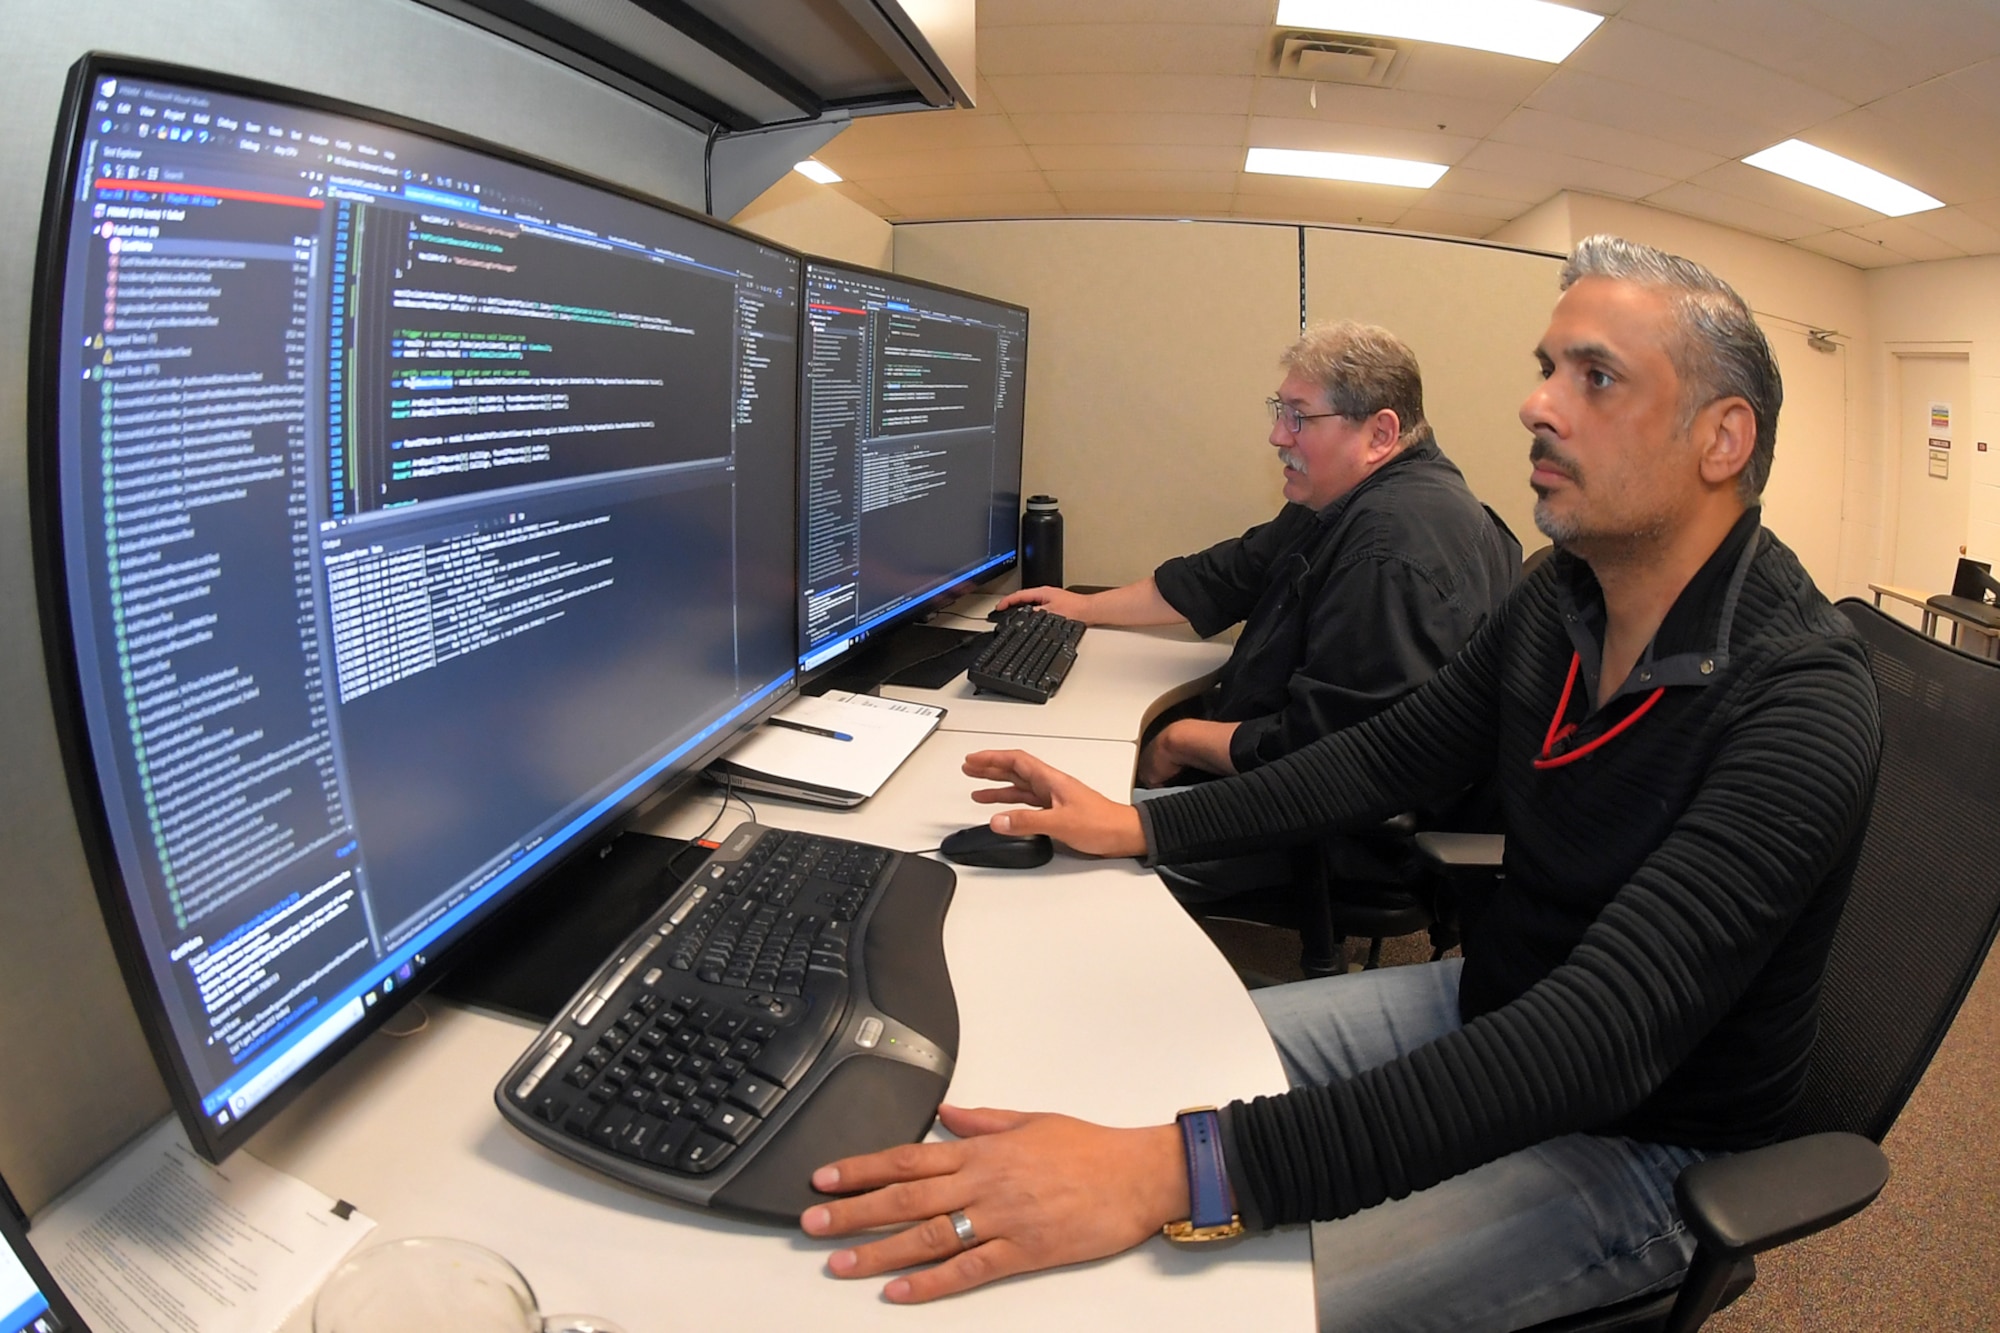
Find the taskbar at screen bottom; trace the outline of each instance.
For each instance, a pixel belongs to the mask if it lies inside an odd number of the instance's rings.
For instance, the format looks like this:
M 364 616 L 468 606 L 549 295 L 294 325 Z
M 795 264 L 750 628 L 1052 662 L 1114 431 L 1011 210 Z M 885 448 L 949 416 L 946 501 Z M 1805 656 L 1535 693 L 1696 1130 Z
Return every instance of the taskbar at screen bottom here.
M 796 672 L 788 671 L 743 696 L 739 703 L 582 811 L 527 852 L 513 859 L 414 937 L 407 940 L 342 991 L 316 1007 L 325 1014 L 201 1097 L 203 1114 L 216 1131 L 226 1130 L 271 1096 L 314 1059 L 359 1024 L 381 1000 L 412 980 L 441 938 L 461 926 L 531 870 L 571 847 L 575 838 L 673 766 L 796 680 Z

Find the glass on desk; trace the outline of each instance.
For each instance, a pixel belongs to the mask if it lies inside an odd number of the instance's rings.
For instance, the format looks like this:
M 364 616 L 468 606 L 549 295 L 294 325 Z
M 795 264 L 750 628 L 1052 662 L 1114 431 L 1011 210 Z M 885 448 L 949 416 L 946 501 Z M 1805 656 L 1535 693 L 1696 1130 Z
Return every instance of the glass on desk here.
M 350 1256 L 331 1274 L 315 1299 L 313 1333 L 575 1333 L 624 1333 L 617 1324 L 594 1315 L 542 1315 L 527 1280 L 502 1256 L 470 1242 L 443 1238 L 406 1238 L 374 1246 Z

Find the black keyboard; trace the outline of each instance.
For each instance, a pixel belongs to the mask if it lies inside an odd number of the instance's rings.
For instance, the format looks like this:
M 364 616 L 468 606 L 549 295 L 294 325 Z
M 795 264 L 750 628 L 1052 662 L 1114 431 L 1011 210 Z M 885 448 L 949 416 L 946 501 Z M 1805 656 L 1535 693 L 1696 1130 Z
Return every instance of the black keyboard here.
M 700 1206 L 788 1223 L 820 1197 L 809 1185 L 810 1172 L 831 1160 L 917 1140 L 928 1131 L 949 1080 L 957 1050 L 958 1016 L 940 935 L 956 877 L 939 862 L 879 847 L 767 828 L 745 822 L 614 953 L 510 1069 L 495 1093 L 504 1118 L 549 1148 L 639 1187 Z
M 968 670 L 968 679 L 976 688 L 1045 704 L 1062 684 L 1075 660 L 1077 645 L 1086 628 L 1085 623 L 1042 610 L 1024 608 L 1011 611 L 1000 620 L 990 642 Z

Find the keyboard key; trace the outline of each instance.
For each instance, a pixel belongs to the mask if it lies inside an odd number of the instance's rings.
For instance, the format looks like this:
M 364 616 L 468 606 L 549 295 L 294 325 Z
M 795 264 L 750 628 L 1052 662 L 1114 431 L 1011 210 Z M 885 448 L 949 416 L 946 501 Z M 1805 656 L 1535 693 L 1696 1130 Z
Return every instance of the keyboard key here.
M 597 1102 L 586 1099 L 575 1106 L 564 1121 L 562 1127 L 567 1132 L 578 1137 L 588 1137 L 593 1127 L 604 1108 Z
M 704 1131 L 694 1133 L 681 1149 L 674 1161 L 675 1168 L 692 1173 L 705 1173 L 716 1168 L 735 1150 L 733 1145 Z
M 659 1133 L 664 1130 L 666 1123 L 649 1115 L 639 1114 L 618 1134 L 613 1146 L 615 1151 L 628 1157 L 641 1158 Z
M 671 1166 L 688 1140 L 697 1130 L 696 1124 L 689 1119 L 665 1120 L 645 1150 L 643 1160 L 656 1166 Z
M 737 1080 L 727 1093 L 728 1100 L 749 1110 L 759 1116 L 766 1116 L 783 1096 L 783 1090 L 771 1081 L 752 1075 Z
M 614 1100 L 621 1090 L 620 1085 L 604 1079 L 599 1079 L 586 1093 L 587 1097 L 597 1102 L 608 1102 Z
M 741 1107 L 726 1104 L 717 1107 L 702 1123 L 705 1131 L 730 1143 L 739 1145 L 749 1138 L 758 1126 L 762 1123 L 760 1118 Z
M 534 1098 L 530 1107 L 530 1113 L 546 1124 L 560 1124 L 568 1114 L 571 1104 L 569 1099 L 555 1092 L 544 1092 Z
M 720 1100 L 727 1095 L 732 1085 L 730 1080 L 712 1075 L 702 1080 L 697 1094 L 704 1099 L 713 1102 Z
M 590 1129 L 590 1140 L 601 1147 L 614 1150 L 619 1136 L 636 1115 L 630 1107 L 617 1105 L 607 1108 Z

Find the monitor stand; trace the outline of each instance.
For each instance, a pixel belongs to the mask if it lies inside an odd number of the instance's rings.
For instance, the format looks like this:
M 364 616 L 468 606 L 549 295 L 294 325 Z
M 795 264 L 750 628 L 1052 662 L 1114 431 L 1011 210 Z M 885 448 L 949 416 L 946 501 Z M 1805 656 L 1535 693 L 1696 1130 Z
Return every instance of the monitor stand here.
M 968 668 L 984 644 L 988 631 L 947 629 L 938 626 L 914 624 L 896 630 L 867 645 L 824 675 L 802 686 L 802 694 L 819 695 L 833 689 L 867 694 L 886 682 L 926 688 L 940 688 Z
M 659 908 L 700 860 L 693 852 L 675 861 L 690 845 L 687 841 L 627 832 L 578 854 L 544 882 L 513 903 L 462 947 L 453 966 L 431 989 L 443 998 L 546 1024 L 631 932 Z

